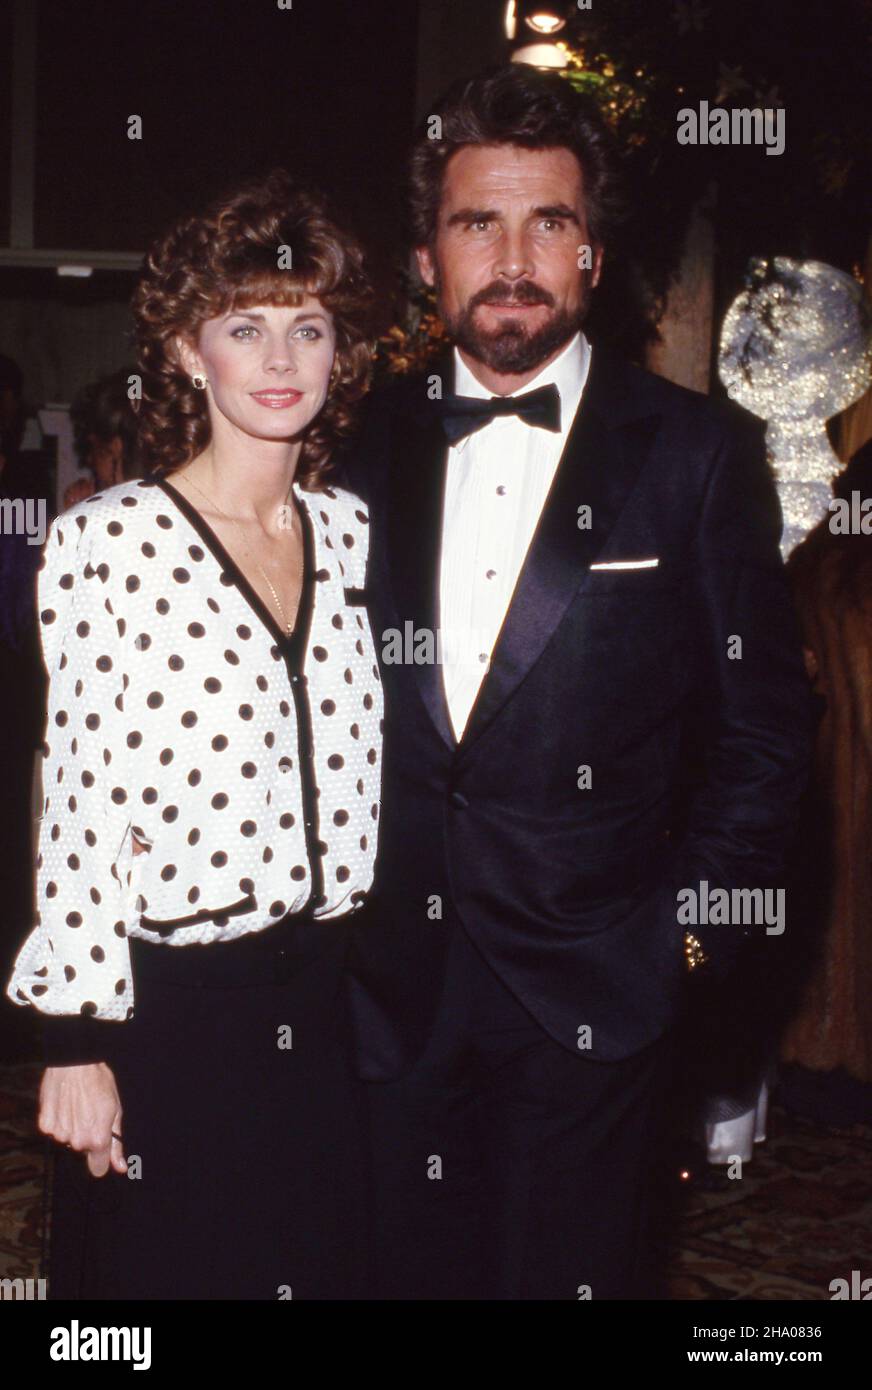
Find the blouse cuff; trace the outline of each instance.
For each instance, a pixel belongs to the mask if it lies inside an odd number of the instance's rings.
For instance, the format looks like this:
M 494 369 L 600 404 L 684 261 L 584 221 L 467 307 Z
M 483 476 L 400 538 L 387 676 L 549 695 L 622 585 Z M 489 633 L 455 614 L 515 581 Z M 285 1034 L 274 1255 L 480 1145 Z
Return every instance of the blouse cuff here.
M 120 1023 L 95 1018 L 85 1015 L 44 1015 L 42 1017 L 42 1034 L 45 1065 L 51 1067 L 81 1065 L 105 1061 L 112 1055 L 111 1050 L 112 1040 L 118 1036 L 106 1030 L 118 1029 Z

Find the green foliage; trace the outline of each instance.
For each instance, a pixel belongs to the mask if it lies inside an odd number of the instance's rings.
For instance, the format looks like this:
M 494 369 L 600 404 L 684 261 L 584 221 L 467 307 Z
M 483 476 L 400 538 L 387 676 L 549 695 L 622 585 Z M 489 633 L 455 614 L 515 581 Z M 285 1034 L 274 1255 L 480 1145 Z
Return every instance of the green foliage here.
M 701 199 L 711 204 L 717 231 L 720 299 L 732 297 L 751 256 L 779 254 L 819 257 L 849 271 L 861 265 L 872 225 L 872 123 L 869 119 L 869 95 L 872 90 L 872 0 L 841 0 L 835 5 L 813 7 L 791 0 L 612 0 L 575 16 L 568 30 L 566 80 L 595 101 L 617 136 L 635 209 L 611 258 L 597 308 L 607 336 L 641 349 L 640 315 L 650 337 L 679 261 L 690 216 Z M 760 146 L 679 146 L 676 139 L 677 112 L 684 107 L 698 108 L 703 99 L 713 106 L 784 107 L 788 145 L 783 155 L 769 158 Z

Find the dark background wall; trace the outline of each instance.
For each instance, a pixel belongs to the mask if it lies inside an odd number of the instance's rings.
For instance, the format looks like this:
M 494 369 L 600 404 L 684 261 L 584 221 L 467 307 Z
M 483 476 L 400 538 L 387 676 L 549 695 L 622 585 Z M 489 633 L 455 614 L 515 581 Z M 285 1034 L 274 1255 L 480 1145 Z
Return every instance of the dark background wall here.
M 96 0 L 73 6 L 64 0 L 39 0 L 35 229 L 37 245 L 139 251 L 181 210 L 241 178 L 278 164 L 337 189 L 343 208 L 378 247 L 399 211 L 395 174 L 413 112 L 418 1 L 299 0 L 287 11 L 266 0 L 186 0 L 182 3 Z M 128 140 L 128 116 L 142 117 L 143 139 Z
M 173 217 L 235 182 L 280 164 L 325 185 L 369 248 L 383 327 L 397 318 L 396 270 L 409 262 L 404 236 L 403 169 L 411 129 L 449 82 L 508 55 L 503 26 L 506 0 L 294 0 L 287 11 L 274 0 L 9 0 L 0 10 L 0 249 L 9 238 L 11 20 L 15 9 L 34 16 L 36 54 L 32 132 L 34 154 L 36 247 L 140 254 Z M 638 212 L 624 251 L 612 245 L 590 327 L 611 332 L 623 350 L 641 357 L 650 325 L 649 306 L 659 307 L 684 246 L 685 224 L 704 188 L 716 186 L 715 245 L 704 279 L 716 289 L 715 320 L 739 288 L 750 255 L 777 253 L 820 258 L 851 271 L 868 255 L 870 162 L 856 156 L 868 139 L 869 0 L 840 0 L 812 31 L 798 21 L 793 0 L 713 0 L 686 23 L 686 6 L 652 6 L 648 0 L 610 0 L 575 18 L 567 31 L 583 42 L 591 82 L 608 59 L 630 81 L 638 63 L 658 80 L 645 125 L 653 154 L 632 177 Z M 126 307 L 134 271 L 98 269 L 89 280 L 60 280 L 53 270 L 0 266 L 0 349 L 22 361 L 31 400 L 68 402 L 78 387 L 128 358 Z M 781 90 L 788 108 L 788 153 L 768 160 L 758 148 L 686 149 L 674 140 L 675 109 L 700 95 L 727 101 L 764 100 Z M 129 116 L 142 117 L 143 139 L 128 140 Z M 632 152 L 633 129 L 628 126 L 621 147 Z
M 11 52 L 12 30 L 12 6 L 2 6 L 0 10 L 0 243 L 7 243 L 9 222 L 9 186 L 11 143 L 11 79 L 12 63 Z
M 36 13 L 34 242 L 37 248 L 141 253 L 175 216 L 239 181 L 280 165 L 328 188 L 341 215 L 364 237 L 379 291 L 382 327 L 393 319 L 397 267 L 405 263 L 402 166 L 415 119 L 448 81 L 502 56 L 504 0 L 294 0 L 289 11 L 265 0 L 27 0 Z M 126 305 L 133 283 L 133 272 L 99 270 L 88 280 L 60 280 L 53 269 L 0 268 L 0 349 L 22 360 L 32 400 L 68 401 L 83 382 L 122 363 L 128 354 Z M 0 14 L 0 245 L 9 245 L 10 57 L 13 5 Z M 129 116 L 141 116 L 143 139 L 128 139 Z

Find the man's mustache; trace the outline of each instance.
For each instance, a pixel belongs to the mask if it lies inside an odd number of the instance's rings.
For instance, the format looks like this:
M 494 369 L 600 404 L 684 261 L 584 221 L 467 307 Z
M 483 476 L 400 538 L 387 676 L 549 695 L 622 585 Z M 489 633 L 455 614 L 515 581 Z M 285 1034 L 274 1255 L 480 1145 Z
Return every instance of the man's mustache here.
M 532 281 L 523 281 L 512 287 L 498 282 L 474 294 L 468 308 L 473 309 L 481 304 L 495 305 L 506 304 L 542 304 L 553 308 L 554 300 L 552 295 Z

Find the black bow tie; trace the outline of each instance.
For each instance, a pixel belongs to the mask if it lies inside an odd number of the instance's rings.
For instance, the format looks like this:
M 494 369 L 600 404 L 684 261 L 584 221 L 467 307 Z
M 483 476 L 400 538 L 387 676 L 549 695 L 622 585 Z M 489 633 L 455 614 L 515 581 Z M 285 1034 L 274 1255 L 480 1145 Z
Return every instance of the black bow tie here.
M 555 384 L 550 384 L 518 396 L 482 398 L 450 395 L 433 402 L 438 411 L 445 434 L 452 445 L 488 424 L 498 416 L 516 415 L 530 424 L 556 432 L 561 428 L 561 406 L 559 392 Z

